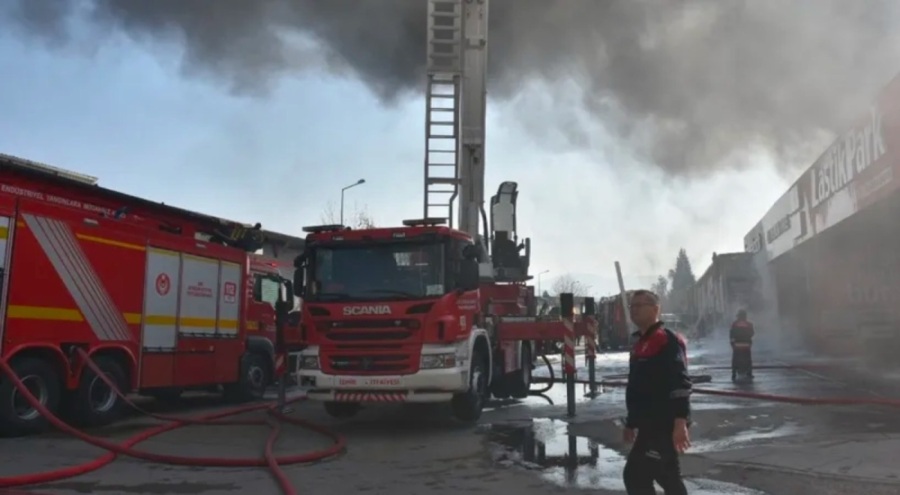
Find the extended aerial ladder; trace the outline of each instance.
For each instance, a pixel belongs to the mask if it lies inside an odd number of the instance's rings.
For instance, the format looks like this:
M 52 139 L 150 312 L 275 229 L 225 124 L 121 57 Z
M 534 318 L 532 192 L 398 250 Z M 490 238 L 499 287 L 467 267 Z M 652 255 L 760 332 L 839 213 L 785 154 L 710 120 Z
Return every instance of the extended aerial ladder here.
M 481 235 L 479 228 L 479 216 L 484 217 L 484 155 L 485 131 L 488 0 L 428 0 L 428 36 L 427 61 L 425 191 L 424 218 L 448 218 L 453 227 L 453 202 L 459 200 L 457 228 L 475 237 Z
M 458 202 L 458 229 L 471 235 L 480 248 L 481 278 L 501 282 L 525 282 L 531 278 L 528 274 L 530 243 L 528 239 L 517 245 L 515 216 L 518 184 L 505 181 L 491 201 L 491 217 L 489 226 L 484 204 L 486 119 L 487 94 L 486 89 L 489 0 L 428 0 L 427 55 L 425 187 L 423 214 L 425 218 L 447 218 L 453 227 L 454 201 Z

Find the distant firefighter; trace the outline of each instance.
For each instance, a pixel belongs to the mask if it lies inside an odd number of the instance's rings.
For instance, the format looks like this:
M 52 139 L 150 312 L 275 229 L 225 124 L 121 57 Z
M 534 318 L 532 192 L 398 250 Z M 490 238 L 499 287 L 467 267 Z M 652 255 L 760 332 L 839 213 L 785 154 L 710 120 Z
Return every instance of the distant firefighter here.
M 745 369 L 749 378 L 753 378 L 752 341 L 755 334 L 754 326 L 747 318 L 747 312 L 744 310 L 739 310 L 736 315 L 736 319 L 731 326 L 730 333 L 730 340 L 733 352 L 732 357 L 732 380 L 736 380 L 738 371 Z

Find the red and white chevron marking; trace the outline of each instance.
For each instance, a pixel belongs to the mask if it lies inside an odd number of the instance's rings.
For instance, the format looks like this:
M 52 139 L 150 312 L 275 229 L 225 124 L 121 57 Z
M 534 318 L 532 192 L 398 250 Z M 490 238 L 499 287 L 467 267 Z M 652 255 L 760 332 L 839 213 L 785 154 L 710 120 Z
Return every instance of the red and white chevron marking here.
M 566 331 L 564 339 L 564 363 L 565 373 L 569 374 L 573 374 L 576 372 L 575 361 L 575 326 L 573 320 L 567 318 L 562 320 L 566 328 Z
M 335 401 L 342 402 L 405 402 L 406 398 L 406 393 L 402 392 L 396 393 L 380 393 L 358 392 L 337 392 L 335 395 Z
M 284 354 L 278 354 L 275 360 L 275 370 L 276 376 L 283 376 L 286 371 L 286 360 Z
M 585 351 L 586 358 L 596 358 L 596 351 L 598 332 L 598 321 L 592 317 L 587 317 L 586 323 L 590 334 L 586 338 L 586 353 Z

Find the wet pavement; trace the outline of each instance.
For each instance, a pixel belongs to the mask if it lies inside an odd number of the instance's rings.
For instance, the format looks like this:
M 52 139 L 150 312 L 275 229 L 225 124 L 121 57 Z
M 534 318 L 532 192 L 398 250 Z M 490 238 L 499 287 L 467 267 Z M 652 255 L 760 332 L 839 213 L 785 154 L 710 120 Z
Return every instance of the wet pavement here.
M 454 423 L 445 406 L 371 406 L 352 420 L 337 421 L 327 417 L 318 403 L 299 404 L 293 414 L 328 426 L 348 437 L 348 451 L 342 456 L 321 463 L 285 468 L 300 493 L 331 494 L 357 493 L 403 495 L 513 492 L 522 495 L 570 492 L 622 494 L 621 472 L 628 446 L 622 443 L 620 418 L 624 413 L 624 390 L 608 386 L 594 400 L 585 396 L 586 388 L 579 384 L 575 418 L 566 417 L 564 385 L 557 384 L 544 394 L 519 401 L 493 401 L 476 428 Z M 850 495 L 900 493 L 900 473 L 893 462 L 900 447 L 900 418 L 895 409 L 871 405 L 804 406 L 767 401 L 696 394 L 694 400 L 693 448 L 682 460 L 690 494 Z M 83 493 L 114 494 L 198 494 L 279 493 L 266 470 L 167 466 L 120 458 L 113 466 L 80 477 L 12 493 L 71 495 Z M 891 380 L 869 380 L 833 369 L 758 369 L 754 382 L 733 384 L 728 370 L 718 368 L 728 363 L 729 355 L 716 343 L 691 346 L 691 374 L 710 375 L 711 381 L 697 386 L 705 389 L 817 397 L 896 397 Z M 142 449 L 196 456 L 259 456 L 268 430 L 264 427 L 188 427 L 145 442 Z M 83 462 L 100 455 L 99 450 L 55 433 L 34 438 L 0 439 L 0 477 L 46 470 Z M 300 452 L 326 447 L 330 443 L 315 433 L 287 426 L 278 445 L 279 453 Z M 91 433 L 119 440 L 156 423 L 152 420 L 136 417 Z M 598 356 L 599 375 L 608 376 L 627 372 L 627 354 L 611 353 Z M 778 364 L 787 361 L 811 361 L 808 356 L 758 353 L 757 365 Z M 198 399 L 191 405 L 204 410 L 218 405 L 207 399 Z M 584 357 L 578 359 L 584 379 Z M 548 375 L 542 368 L 534 376 Z
M 565 421 L 549 419 L 537 419 L 526 424 L 514 425 L 493 425 L 488 429 L 487 438 L 493 447 L 492 456 L 497 465 L 508 467 L 516 466 L 535 472 L 547 482 L 560 487 L 625 492 L 622 475 L 625 462 L 625 455 L 590 438 L 569 433 L 569 425 Z M 725 482 L 701 478 L 687 478 L 686 483 L 689 493 L 697 495 L 711 495 L 738 494 L 756 495 L 765 493 Z

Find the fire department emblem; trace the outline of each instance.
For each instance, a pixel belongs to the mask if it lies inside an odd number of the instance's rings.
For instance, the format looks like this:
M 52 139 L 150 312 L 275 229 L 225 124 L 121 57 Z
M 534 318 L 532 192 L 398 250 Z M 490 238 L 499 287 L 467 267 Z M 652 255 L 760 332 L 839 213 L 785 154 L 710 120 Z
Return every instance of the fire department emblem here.
M 234 282 L 226 282 L 223 286 L 223 291 L 224 301 L 227 303 L 232 303 L 236 302 L 237 286 Z
M 161 273 L 157 276 L 155 284 L 157 293 L 161 296 L 167 295 L 170 290 L 171 286 L 169 277 L 165 273 Z

